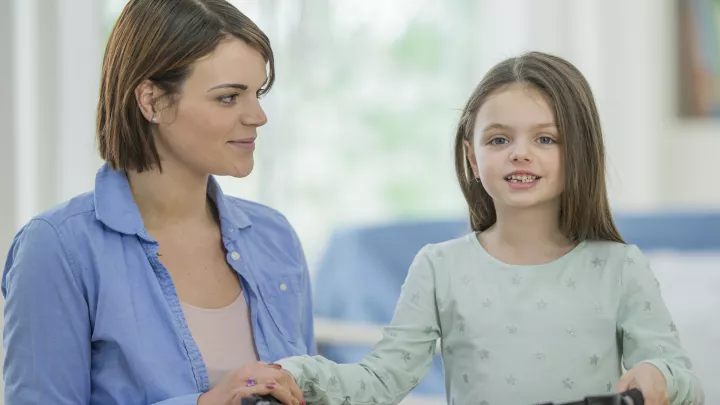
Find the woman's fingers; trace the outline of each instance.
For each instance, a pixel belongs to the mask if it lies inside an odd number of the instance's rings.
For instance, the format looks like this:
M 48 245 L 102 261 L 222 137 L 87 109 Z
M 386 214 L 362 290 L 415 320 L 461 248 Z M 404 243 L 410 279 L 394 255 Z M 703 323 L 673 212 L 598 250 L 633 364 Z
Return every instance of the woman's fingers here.
M 276 380 L 285 387 L 289 389 L 294 398 L 295 398 L 302 404 L 304 404 L 304 399 L 302 391 L 297 384 L 293 375 L 289 372 L 281 368 L 279 368 L 277 372 L 279 374 Z
M 274 388 L 267 385 L 256 385 L 251 387 L 239 387 L 234 389 L 232 393 L 233 394 L 232 398 L 235 400 L 240 400 L 238 399 L 249 397 L 253 395 L 266 395 L 271 394 Z M 235 403 L 235 401 L 232 402 Z

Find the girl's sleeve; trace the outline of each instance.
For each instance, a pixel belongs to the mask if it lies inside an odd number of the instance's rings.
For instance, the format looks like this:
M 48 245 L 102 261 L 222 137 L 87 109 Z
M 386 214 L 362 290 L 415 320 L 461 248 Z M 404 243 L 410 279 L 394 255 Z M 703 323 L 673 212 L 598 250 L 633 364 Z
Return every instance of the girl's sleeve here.
M 429 248 L 425 247 L 417 255 L 410 268 L 404 284 L 390 325 L 383 328 L 383 338 L 361 362 L 354 364 L 338 364 L 319 356 L 301 356 L 285 359 L 277 362 L 293 375 L 304 394 L 306 402 L 329 405 L 340 404 L 377 404 L 390 405 L 399 403 L 429 372 L 436 349 L 437 340 L 441 335 L 436 303 L 435 284 L 436 274 L 430 259 Z
M 667 381 L 669 398 L 671 405 L 704 404 L 704 393 L 698 379 L 692 371 L 692 364 L 687 354 L 681 345 L 677 329 L 662 298 L 659 284 L 654 276 L 647 259 L 636 246 L 629 246 L 623 263 L 622 280 L 622 298 L 618 316 L 618 327 L 622 337 L 624 365 L 628 370 L 640 363 L 650 363 L 659 369 Z

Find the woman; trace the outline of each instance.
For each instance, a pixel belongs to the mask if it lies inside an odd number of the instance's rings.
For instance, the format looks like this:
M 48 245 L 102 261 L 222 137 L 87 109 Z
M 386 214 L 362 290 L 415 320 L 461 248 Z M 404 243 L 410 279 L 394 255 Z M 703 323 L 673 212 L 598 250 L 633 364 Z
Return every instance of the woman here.
M 248 176 L 252 170 L 256 131 L 267 119 L 257 99 L 269 90 L 274 80 L 273 54 L 267 37 L 253 22 L 224 0 L 132 0 L 127 4 L 113 30 L 105 53 L 97 118 L 99 151 L 106 163 L 98 172 L 94 189 L 33 218 L 15 237 L 4 271 L 1 288 L 6 299 L 4 380 L 7 404 L 135 404 L 194 405 L 238 403 L 243 396 L 271 393 L 287 405 L 299 405 L 302 395 L 270 380 L 271 361 L 288 356 L 315 353 L 308 271 L 298 238 L 284 216 L 267 207 L 224 195 L 211 175 Z

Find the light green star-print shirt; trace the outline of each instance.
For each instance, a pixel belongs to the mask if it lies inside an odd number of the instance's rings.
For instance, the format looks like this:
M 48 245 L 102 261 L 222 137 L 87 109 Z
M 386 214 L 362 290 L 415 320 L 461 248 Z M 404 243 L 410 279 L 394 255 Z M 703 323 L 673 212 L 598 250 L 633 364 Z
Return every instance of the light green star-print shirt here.
M 680 344 L 676 328 L 662 299 L 659 287 L 646 259 L 637 247 L 612 242 L 584 241 L 562 258 L 546 264 L 530 266 L 507 265 L 490 256 L 482 247 L 473 233 L 465 237 L 423 248 L 416 257 L 407 275 L 391 324 L 383 329 L 383 337 L 370 354 L 357 364 L 337 364 L 321 357 L 294 357 L 278 362 L 295 377 L 308 403 L 330 405 L 398 404 L 427 374 L 435 353 L 437 339 L 441 339 L 448 403 L 452 405 L 527 405 L 549 401 L 563 402 L 582 399 L 586 396 L 613 392 L 622 373 L 621 362 L 628 369 L 642 362 L 652 363 L 665 376 L 672 405 L 703 404 L 703 390 L 691 370 L 691 363 Z

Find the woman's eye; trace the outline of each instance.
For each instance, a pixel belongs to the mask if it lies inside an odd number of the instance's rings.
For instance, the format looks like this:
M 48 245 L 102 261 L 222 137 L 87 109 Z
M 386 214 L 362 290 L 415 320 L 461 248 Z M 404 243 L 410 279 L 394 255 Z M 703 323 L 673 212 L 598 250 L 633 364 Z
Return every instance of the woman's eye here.
M 218 100 L 222 103 L 228 104 L 232 104 L 235 102 L 238 95 L 237 93 L 233 94 L 232 94 L 219 97 Z

